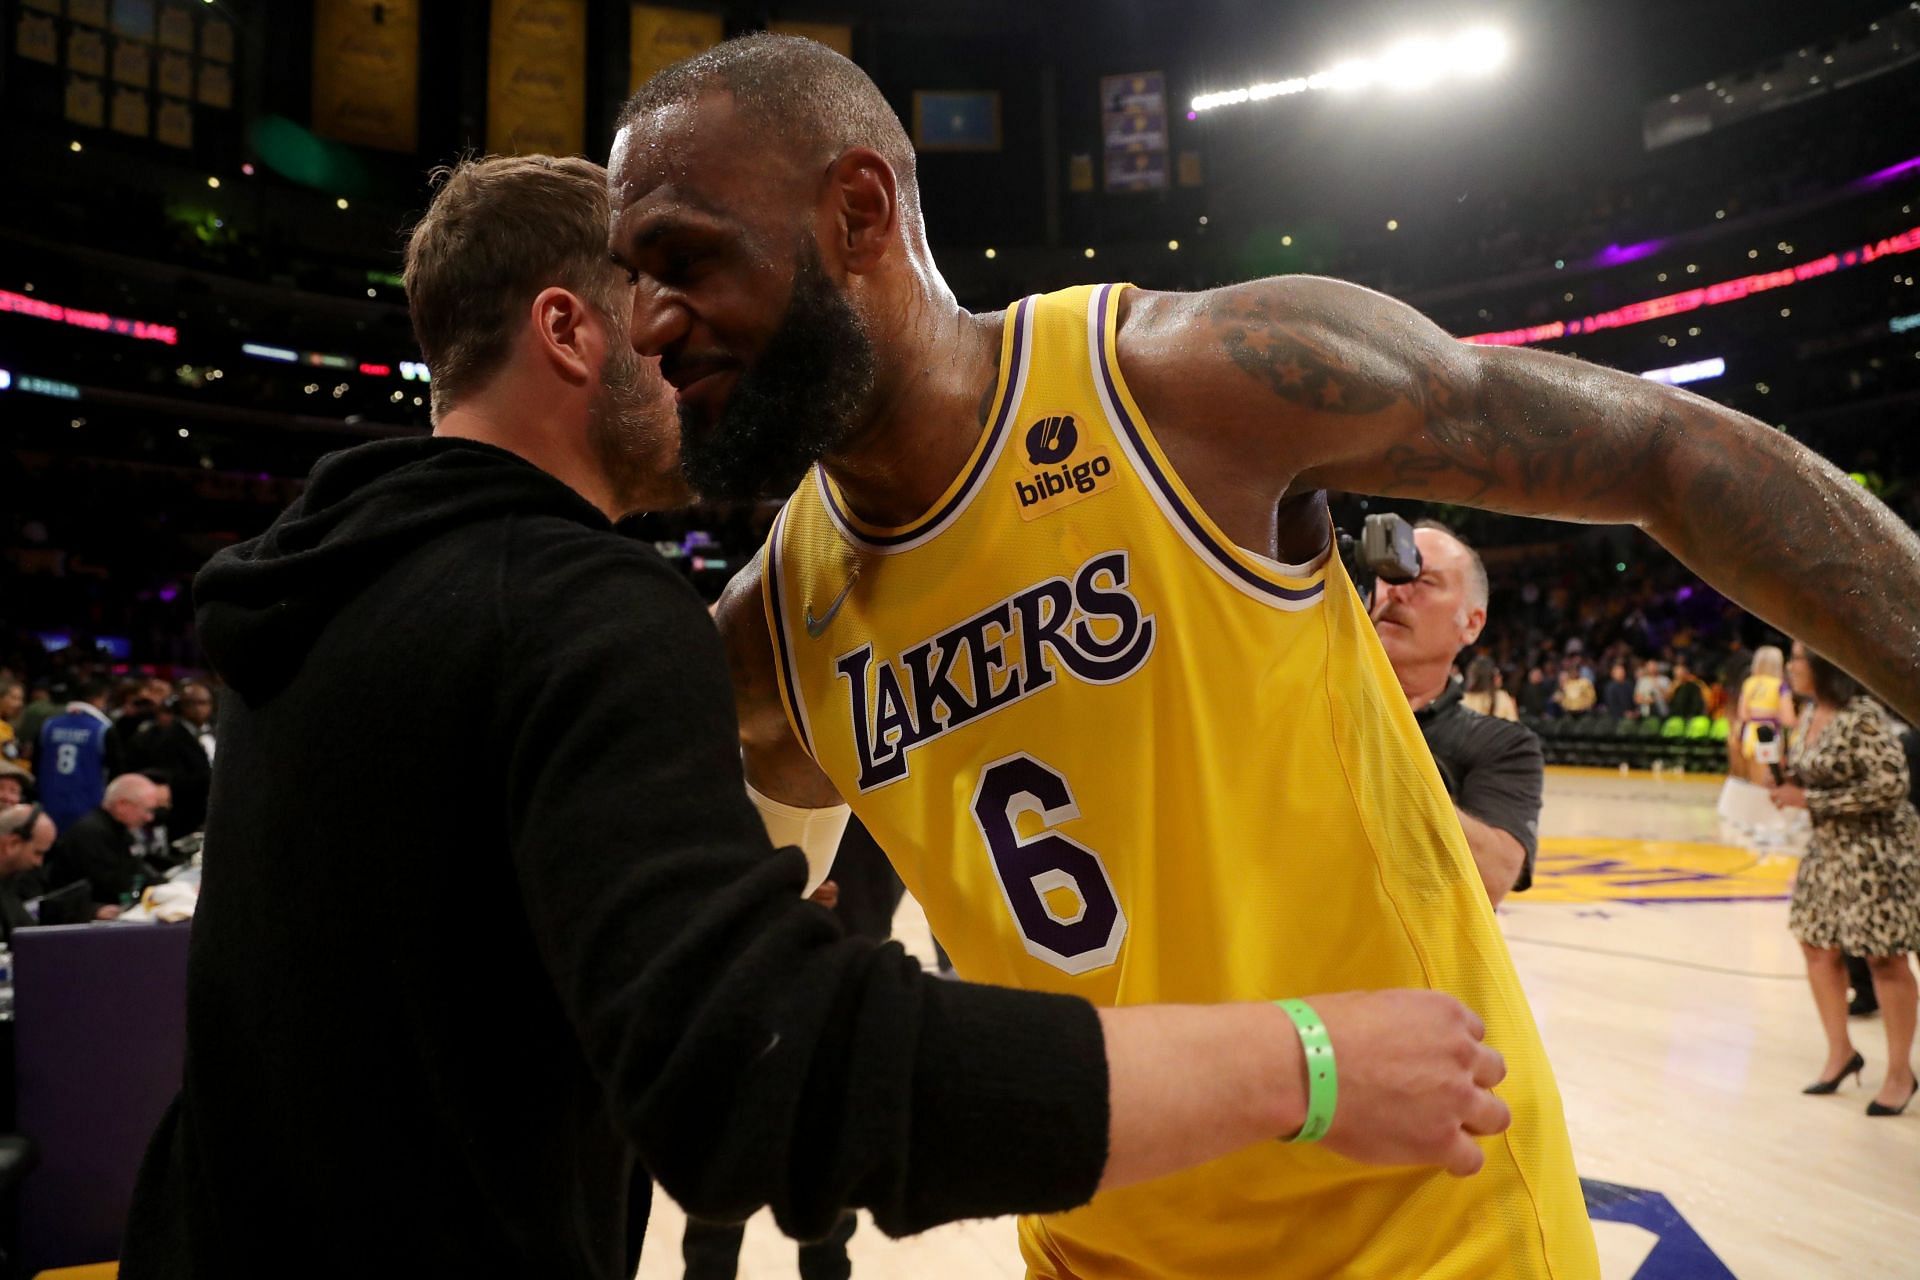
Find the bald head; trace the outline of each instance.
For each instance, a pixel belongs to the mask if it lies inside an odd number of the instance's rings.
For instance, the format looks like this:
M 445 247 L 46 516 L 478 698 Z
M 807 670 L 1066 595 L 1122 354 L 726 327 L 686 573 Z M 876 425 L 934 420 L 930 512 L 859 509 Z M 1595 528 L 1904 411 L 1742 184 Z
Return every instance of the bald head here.
M 152 822 L 162 794 L 161 788 L 145 776 L 138 774 L 125 774 L 112 779 L 107 786 L 102 807 L 120 823 L 130 829 L 138 829 Z

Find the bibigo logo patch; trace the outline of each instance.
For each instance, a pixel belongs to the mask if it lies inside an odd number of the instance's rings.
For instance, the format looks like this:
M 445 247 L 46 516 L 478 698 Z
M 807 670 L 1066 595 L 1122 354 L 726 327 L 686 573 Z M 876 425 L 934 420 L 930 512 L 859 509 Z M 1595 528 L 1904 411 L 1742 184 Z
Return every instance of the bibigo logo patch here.
M 1072 415 L 1061 414 L 1044 417 L 1029 426 L 1024 440 L 1027 459 L 1034 469 L 1030 475 L 1014 480 L 1015 496 L 1022 519 L 1030 521 L 1056 512 L 1112 485 L 1113 463 L 1105 452 L 1082 451 L 1079 430 Z

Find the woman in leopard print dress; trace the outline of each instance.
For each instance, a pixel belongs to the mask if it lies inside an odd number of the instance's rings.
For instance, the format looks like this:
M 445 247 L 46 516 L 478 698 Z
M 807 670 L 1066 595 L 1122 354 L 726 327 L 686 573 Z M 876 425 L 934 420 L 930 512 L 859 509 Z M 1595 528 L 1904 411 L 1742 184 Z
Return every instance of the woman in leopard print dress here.
M 1813 694 L 1816 706 L 1804 719 L 1788 759 L 1792 782 L 1774 789 L 1775 805 L 1809 809 L 1813 834 L 1794 886 L 1788 926 L 1803 947 L 1814 997 L 1828 1041 L 1828 1058 L 1820 1079 L 1806 1092 L 1829 1094 L 1848 1073 L 1858 1077 L 1865 1063 L 1849 1041 L 1843 951 L 1866 957 L 1884 1016 L 1889 1050 L 1888 1070 L 1869 1114 L 1898 1114 L 1916 1090 L 1910 1059 L 1919 991 L 1908 956 L 1920 947 L 1920 817 L 1908 799 L 1909 773 L 1900 739 L 1882 708 L 1835 666 L 1796 643 L 1788 673 L 1796 692 Z

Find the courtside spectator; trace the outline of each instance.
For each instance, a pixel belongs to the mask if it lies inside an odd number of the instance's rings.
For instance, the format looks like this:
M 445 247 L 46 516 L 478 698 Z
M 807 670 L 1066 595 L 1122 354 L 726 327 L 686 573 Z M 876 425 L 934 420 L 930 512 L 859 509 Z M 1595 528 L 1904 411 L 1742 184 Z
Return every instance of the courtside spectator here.
M 0 680 L 0 762 L 16 765 L 23 764 L 23 748 L 17 737 L 13 722 L 21 716 L 25 706 L 24 687 L 16 680 Z
M 1708 689 L 1692 672 L 1686 661 L 1681 660 L 1674 663 L 1671 685 L 1667 699 L 1669 714 L 1686 719 L 1706 714 L 1708 702 Z
M 1548 682 L 1545 671 L 1540 666 L 1534 666 L 1529 669 L 1526 681 L 1521 687 L 1518 699 L 1521 712 L 1526 716 L 1538 718 L 1548 715 L 1552 707 L 1552 688 Z
M 27 703 L 14 723 L 16 738 L 26 762 L 38 766 L 33 758 L 37 750 L 40 730 L 45 721 L 61 711 L 61 704 L 55 701 L 47 684 L 37 684 L 29 686 Z
M 172 790 L 172 828 L 179 835 L 199 830 L 203 826 L 211 774 L 211 760 L 195 726 L 186 722 L 188 690 L 198 689 L 201 697 L 208 697 L 203 686 L 183 685 L 180 695 L 160 705 L 153 716 L 127 743 L 127 767 L 143 772 L 163 771 Z
M 1470 663 L 1466 672 L 1462 705 L 1475 712 L 1507 720 L 1518 720 L 1519 712 L 1514 697 L 1501 688 L 1498 668 L 1491 657 L 1480 655 Z
M 31 774 L 22 766 L 8 762 L 0 762 L 0 808 L 24 803 L 28 798 L 28 790 L 32 782 Z
M 180 684 L 177 698 L 179 718 L 191 731 L 209 763 L 214 760 L 216 751 L 216 734 L 214 720 L 216 705 L 211 686 L 198 681 L 187 681 Z
M 1602 694 L 1602 703 L 1607 711 L 1616 718 L 1623 718 L 1633 715 L 1636 709 L 1635 695 L 1636 691 L 1634 682 L 1628 677 L 1628 668 L 1624 662 L 1617 662 L 1611 668 L 1610 675 Z
M 81 881 L 87 882 L 99 918 L 108 918 L 134 903 L 146 886 L 161 876 L 137 854 L 136 833 L 153 822 L 161 790 L 141 774 L 118 775 L 107 787 L 102 805 L 62 830 L 48 857 L 48 877 L 53 889 Z
M 37 873 L 55 839 L 55 826 L 38 805 L 14 805 L 0 808 L 0 938 L 10 938 L 14 929 L 31 925 L 34 921 L 25 902 L 41 891 Z
M 1569 657 L 1561 675 L 1559 688 L 1554 698 L 1564 714 L 1572 716 L 1583 715 L 1591 711 L 1595 705 L 1598 696 L 1592 681 L 1587 675 L 1577 659 Z
M 1635 707 L 1639 715 L 1664 719 L 1667 713 L 1666 697 L 1669 685 L 1656 660 L 1650 659 L 1641 665 L 1634 692 Z
M 78 699 L 69 703 L 65 711 L 46 720 L 41 726 L 36 757 L 36 769 L 41 801 L 61 832 L 103 803 L 108 777 L 122 773 L 119 744 L 110 732 L 114 724 L 105 711 L 111 686 L 105 680 L 93 678 L 82 683 Z

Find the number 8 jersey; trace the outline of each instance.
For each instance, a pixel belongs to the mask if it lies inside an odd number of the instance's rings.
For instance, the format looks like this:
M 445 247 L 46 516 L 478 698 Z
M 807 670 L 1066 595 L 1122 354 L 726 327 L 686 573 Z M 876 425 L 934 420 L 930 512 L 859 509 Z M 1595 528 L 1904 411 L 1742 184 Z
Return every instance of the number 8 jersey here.
M 965 979 L 1081 995 L 1099 1005 L 1256 1000 L 1360 988 L 1429 987 L 1448 991 L 1481 1014 L 1511 1073 L 1499 1091 L 1515 1115 L 1476 1178 L 1356 1165 L 1322 1149 L 1270 1143 L 1171 1178 L 1099 1196 L 1083 1210 L 1021 1222 L 1021 1244 L 1032 1274 L 1051 1277 L 1596 1277 L 1597 1264 L 1551 1072 L 1449 799 L 1339 558 L 1286 566 L 1234 546 L 1190 497 L 1127 391 L 1115 357 L 1115 284 L 1028 298 L 1006 314 L 997 393 L 973 457 L 924 518 L 897 530 L 861 522 L 820 468 L 803 481 L 771 530 L 763 570 L 764 598 L 786 707 L 795 733 L 886 851 Z

